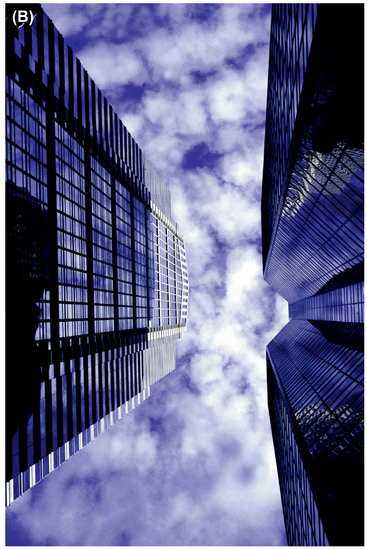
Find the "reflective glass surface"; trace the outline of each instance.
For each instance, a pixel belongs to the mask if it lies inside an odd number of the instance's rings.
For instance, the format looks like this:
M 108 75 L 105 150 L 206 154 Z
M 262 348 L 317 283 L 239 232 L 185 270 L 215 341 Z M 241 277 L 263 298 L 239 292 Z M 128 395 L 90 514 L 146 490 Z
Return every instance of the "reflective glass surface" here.
M 7 505 L 150 395 L 150 386 L 175 368 L 175 344 L 187 327 L 188 283 L 184 239 L 172 217 L 170 193 L 148 160 L 40 6 L 31 4 L 35 17 L 32 25 L 13 26 L 11 4 L 7 9 L 6 117 L 7 359 L 7 393 L 6 500 Z
M 315 501 L 321 523 L 331 544 L 346 545 L 360 544 L 363 539 L 363 438 L 364 404 L 363 382 L 364 378 L 363 328 L 356 324 L 291 320 L 267 347 L 269 361 L 268 369 L 269 406 L 286 522 L 289 545 L 312 544 L 299 539 L 300 524 L 311 523 L 309 510 L 306 519 L 304 512 L 291 510 L 288 498 L 294 499 L 297 507 L 302 510 L 298 486 L 299 469 L 305 469 L 307 478 L 311 484 L 312 497 Z M 306 495 L 307 491 L 302 481 L 302 492 Z M 311 501 L 306 505 L 310 510 L 314 505 Z M 296 456 L 300 452 L 300 461 Z
M 269 406 L 287 536 L 289 545 L 363 545 L 363 432 L 364 210 L 363 59 L 363 6 L 342 4 L 273 4 L 272 16 L 262 200 L 262 226 L 264 278 L 289 304 L 290 323 L 268 345 L 268 384 Z
M 316 22 L 318 9 L 318 4 L 274 4 L 272 10 L 272 18 L 270 44 L 265 150 L 264 159 L 264 182 L 262 199 L 263 219 L 263 249 L 265 265 L 271 238 L 276 225 L 278 211 L 282 201 L 283 190 L 287 183 L 286 179 L 287 175 L 288 161 L 290 155 L 302 90 Z
M 314 295 L 335 275 L 360 263 L 364 255 L 363 238 L 364 157 L 363 146 L 363 82 L 358 73 L 353 86 L 345 85 L 351 61 L 363 71 L 363 18 L 357 29 L 355 23 L 360 20 L 362 7 L 354 6 L 298 5 L 276 4 L 273 8 L 265 148 L 262 206 L 264 267 L 264 279 L 290 303 Z M 296 106 L 292 117 L 292 105 Z
M 329 546 L 328 540 L 320 518 L 318 506 L 311 485 L 309 474 L 306 469 L 292 426 L 286 407 L 272 370 L 270 362 L 268 358 L 268 385 L 269 407 L 278 472 L 283 510 L 288 544 L 294 546 Z
M 364 323 L 364 283 L 360 282 L 350 286 L 347 286 L 324 293 L 319 293 L 314 296 L 296 302 L 289 305 L 289 317 L 292 318 L 322 320 L 342 322 Z

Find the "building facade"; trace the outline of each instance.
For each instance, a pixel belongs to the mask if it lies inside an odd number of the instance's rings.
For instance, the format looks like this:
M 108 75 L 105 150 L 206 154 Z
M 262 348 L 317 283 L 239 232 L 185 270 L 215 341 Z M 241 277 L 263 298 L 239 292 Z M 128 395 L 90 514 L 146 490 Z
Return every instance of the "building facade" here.
M 150 386 L 175 368 L 175 344 L 187 328 L 188 282 L 184 240 L 172 216 L 170 193 L 131 135 L 40 6 L 36 4 L 8 4 L 6 26 L 6 417 L 6 504 L 10 503 L 150 395 Z
M 264 278 L 289 304 L 289 322 L 267 347 L 268 401 L 287 536 L 289 545 L 363 545 L 363 377 L 364 173 L 363 4 L 273 4 L 272 16 L 262 201 L 262 222 Z

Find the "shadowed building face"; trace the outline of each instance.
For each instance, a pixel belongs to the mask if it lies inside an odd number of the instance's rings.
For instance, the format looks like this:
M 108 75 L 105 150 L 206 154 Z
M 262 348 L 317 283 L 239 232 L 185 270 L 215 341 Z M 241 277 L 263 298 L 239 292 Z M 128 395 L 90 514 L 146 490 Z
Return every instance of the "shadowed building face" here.
M 292 545 L 363 545 L 363 268 L 364 250 L 363 227 L 364 165 L 363 142 L 363 5 L 273 5 L 262 202 L 264 279 L 289 302 L 290 321 L 268 346 L 268 400 L 288 542 Z M 351 65 L 355 76 L 351 86 Z

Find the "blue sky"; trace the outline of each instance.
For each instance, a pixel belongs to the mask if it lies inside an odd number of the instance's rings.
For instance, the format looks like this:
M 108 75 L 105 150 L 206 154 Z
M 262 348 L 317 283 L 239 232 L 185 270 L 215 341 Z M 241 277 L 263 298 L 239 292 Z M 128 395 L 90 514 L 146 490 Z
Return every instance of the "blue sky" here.
M 288 320 L 287 304 L 262 280 L 260 210 L 271 4 L 43 4 L 44 8 L 172 192 L 173 214 L 185 239 L 190 285 L 188 330 L 177 346 L 177 369 L 151 388 L 150 398 L 10 506 L 6 515 L 8 544 L 21 545 L 246 546 L 286 546 L 278 483 L 267 409 L 265 346 Z

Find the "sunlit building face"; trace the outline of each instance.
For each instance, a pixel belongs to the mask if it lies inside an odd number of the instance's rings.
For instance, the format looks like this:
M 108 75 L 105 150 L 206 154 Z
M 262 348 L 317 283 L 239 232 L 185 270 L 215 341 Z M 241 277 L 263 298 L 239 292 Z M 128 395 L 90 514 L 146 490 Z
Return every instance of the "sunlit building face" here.
M 275 4 L 273 8 L 271 35 L 262 204 L 264 278 L 289 304 L 289 322 L 267 347 L 269 407 L 288 542 L 292 545 L 363 545 L 363 349 L 364 209 L 363 86 L 363 5 Z M 348 84 L 351 62 L 355 68 L 353 85 Z
M 123 124 L 41 8 L 30 4 L 27 9 L 36 10 L 32 24 L 15 25 L 10 5 L 7 23 L 6 124 L 7 276 L 7 471 L 6 500 L 10 503 L 149 396 L 150 386 L 175 368 L 175 343 L 186 329 L 188 302 L 188 281 L 184 240 L 171 214 L 170 193 Z

